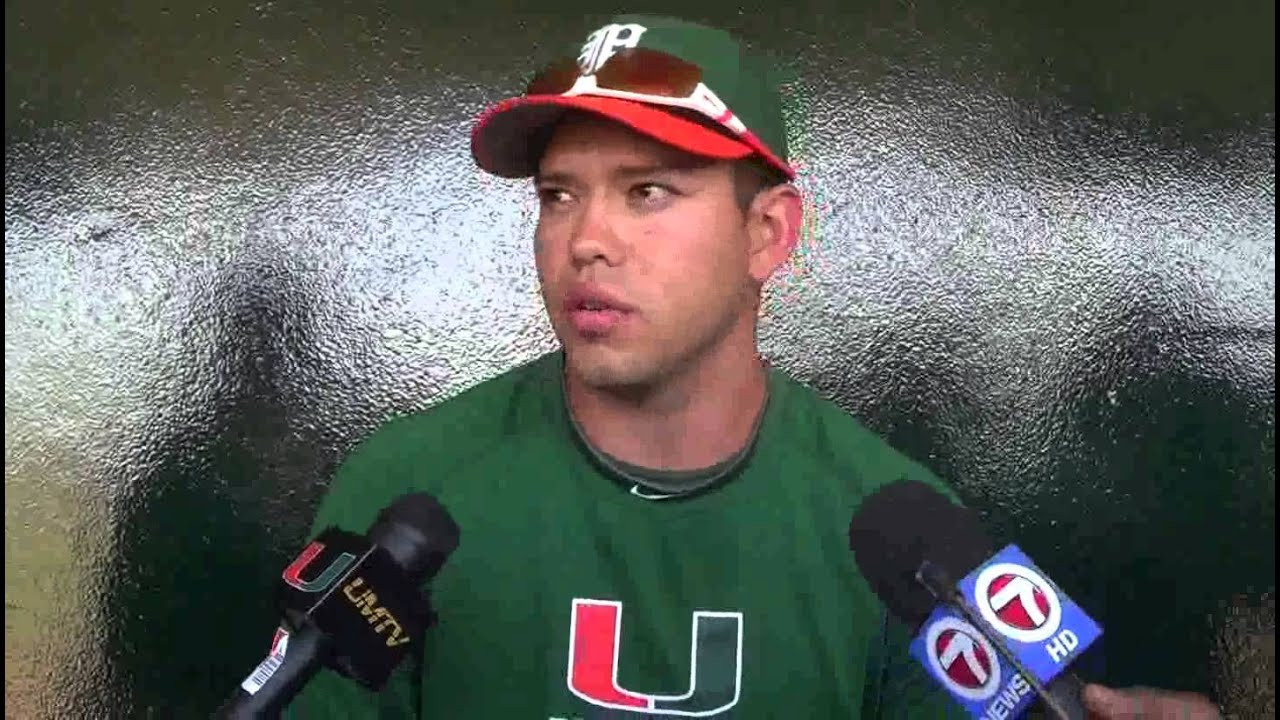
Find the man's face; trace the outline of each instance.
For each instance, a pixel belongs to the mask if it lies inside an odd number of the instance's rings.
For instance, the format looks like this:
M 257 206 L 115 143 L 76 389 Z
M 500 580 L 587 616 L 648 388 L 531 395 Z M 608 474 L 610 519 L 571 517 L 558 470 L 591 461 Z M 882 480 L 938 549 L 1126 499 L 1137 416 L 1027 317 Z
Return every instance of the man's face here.
M 726 163 L 703 163 L 608 120 L 576 117 L 559 125 L 542 158 L 537 181 L 541 209 L 536 234 L 536 262 L 544 300 L 553 328 L 564 347 L 569 370 L 588 385 L 601 388 L 641 388 L 650 386 L 717 348 L 745 314 L 754 313 L 755 286 L 750 273 L 750 249 L 743 214 L 735 201 L 732 168 Z

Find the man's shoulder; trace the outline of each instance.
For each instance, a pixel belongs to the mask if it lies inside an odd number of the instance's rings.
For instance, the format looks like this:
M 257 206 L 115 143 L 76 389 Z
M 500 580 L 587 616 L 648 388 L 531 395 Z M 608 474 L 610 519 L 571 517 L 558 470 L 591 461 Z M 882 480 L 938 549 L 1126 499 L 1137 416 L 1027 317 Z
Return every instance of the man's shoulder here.
M 316 513 L 315 527 L 332 524 L 358 532 L 365 530 L 381 508 L 403 493 L 414 491 L 441 493 L 447 482 L 453 482 L 487 457 L 493 457 L 545 431 L 547 414 L 553 411 L 559 388 L 556 357 L 543 356 L 476 384 L 424 410 L 396 415 L 357 442 L 340 462 Z
M 361 447 L 377 446 L 398 448 L 398 453 L 416 455 L 428 454 L 437 459 L 481 449 L 538 427 L 539 423 L 531 423 L 531 416 L 542 416 L 553 409 L 559 390 L 556 355 L 548 353 L 492 377 L 485 379 L 424 409 L 392 416 L 360 442 Z
M 861 493 L 870 493 L 879 487 L 897 480 L 914 479 L 929 483 L 955 500 L 954 488 L 937 476 L 932 468 L 892 444 L 864 421 L 822 394 L 807 383 L 784 371 L 775 369 L 776 381 L 787 397 L 782 433 L 796 455 L 810 458 L 823 471 L 837 477 L 854 479 L 859 485 Z
M 775 383 L 785 397 L 784 433 L 789 442 L 804 446 L 826 462 L 842 463 L 854 459 L 866 460 L 870 456 L 905 456 L 869 427 L 864 421 L 817 390 L 813 386 L 784 370 L 774 369 Z

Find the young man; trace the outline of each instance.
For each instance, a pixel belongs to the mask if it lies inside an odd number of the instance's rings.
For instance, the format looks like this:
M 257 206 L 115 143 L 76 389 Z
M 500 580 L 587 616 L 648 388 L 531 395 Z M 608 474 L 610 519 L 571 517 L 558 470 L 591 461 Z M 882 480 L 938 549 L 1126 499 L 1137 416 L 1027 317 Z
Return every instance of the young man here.
M 562 348 L 421 413 L 394 420 L 361 444 L 339 470 L 315 522 L 364 533 L 378 510 L 406 491 L 425 490 L 437 496 L 463 530 L 461 544 L 430 587 L 441 621 L 428 634 L 423 668 L 406 663 L 378 696 L 328 672 L 316 678 L 289 711 L 294 718 L 658 718 L 933 718 L 962 715 L 908 655 L 906 629 L 891 619 L 856 570 L 847 542 L 848 523 L 861 498 L 884 483 L 913 477 L 947 490 L 927 469 L 898 453 L 853 419 L 763 361 L 757 353 L 756 323 L 761 287 L 787 259 L 798 237 L 801 204 L 788 163 L 780 100 L 763 65 L 725 32 L 664 18 L 627 16 L 597 30 L 567 60 L 537 75 L 526 94 L 491 108 L 473 131 L 473 153 L 480 167 L 503 178 L 533 178 L 540 204 L 534 255 L 548 315 Z

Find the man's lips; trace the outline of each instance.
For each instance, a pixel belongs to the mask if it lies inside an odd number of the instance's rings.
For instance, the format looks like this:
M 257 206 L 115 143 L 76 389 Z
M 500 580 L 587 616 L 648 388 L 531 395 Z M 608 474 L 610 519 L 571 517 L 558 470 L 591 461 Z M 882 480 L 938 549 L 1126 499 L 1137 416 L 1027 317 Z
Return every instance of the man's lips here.
M 625 313 L 632 312 L 633 308 L 620 298 L 617 294 L 600 287 L 589 285 L 579 285 L 570 289 L 565 298 L 565 309 L 570 312 L 582 310 L 611 310 Z
M 564 307 L 570 323 L 576 331 L 583 335 L 592 336 L 604 335 L 614 330 L 633 313 L 634 309 L 615 294 L 601 288 L 590 286 L 580 286 L 572 289 L 566 296 Z

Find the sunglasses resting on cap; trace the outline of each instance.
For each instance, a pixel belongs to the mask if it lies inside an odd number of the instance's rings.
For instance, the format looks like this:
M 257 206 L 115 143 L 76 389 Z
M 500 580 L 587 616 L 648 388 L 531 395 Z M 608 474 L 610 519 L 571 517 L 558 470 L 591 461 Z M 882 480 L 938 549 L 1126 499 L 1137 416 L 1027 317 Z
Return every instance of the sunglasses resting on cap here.
M 676 19 L 627 14 L 590 33 L 580 48 L 536 73 L 521 95 L 501 102 L 485 111 L 471 133 L 472 155 L 482 169 L 505 178 L 531 177 L 536 171 L 538 141 L 567 111 L 575 109 L 607 117 L 668 145 L 701 156 L 727 160 L 755 157 L 788 180 L 796 176 L 788 162 L 780 95 L 768 79 L 769 70 L 761 60 L 749 54 L 728 32 Z

